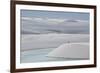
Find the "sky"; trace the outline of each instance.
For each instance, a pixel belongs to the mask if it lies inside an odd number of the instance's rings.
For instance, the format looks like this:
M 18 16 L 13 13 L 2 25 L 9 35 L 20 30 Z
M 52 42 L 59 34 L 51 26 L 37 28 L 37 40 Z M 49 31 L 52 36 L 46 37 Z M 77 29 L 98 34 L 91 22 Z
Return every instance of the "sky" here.
M 80 12 L 82 13 L 78 12 L 66 12 L 58 11 L 60 12 L 56 11 L 50 11 L 36 10 L 21 10 L 21 16 L 26 17 L 36 17 L 49 18 L 55 18 L 62 19 L 60 18 L 65 19 L 69 18 L 72 19 L 76 19 L 85 20 L 89 20 L 89 13 L 84 13 Z

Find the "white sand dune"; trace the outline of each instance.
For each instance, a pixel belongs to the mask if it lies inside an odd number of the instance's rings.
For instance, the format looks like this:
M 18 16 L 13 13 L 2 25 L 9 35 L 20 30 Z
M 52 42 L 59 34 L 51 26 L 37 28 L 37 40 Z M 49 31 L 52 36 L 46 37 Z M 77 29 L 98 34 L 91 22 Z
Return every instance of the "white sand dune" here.
M 45 11 L 30 11 L 22 10 L 21 17 L 21 32 L 20 30 L 21 35 L 21 39 L 20 43 L 21 53 L 20 52 L 21 58 L 21 63 L 41 62 L 54 61 L 66 61 L 71 60 L 87 60 L 85 59 L 89 58 L 89 29 L 90 31 L 89 15 L 82 13 L 83 14 L 77 13 L 70 13 L 66 14 L 61 12 L 60 13 L 49 11 L 45 12 Z M 30 16 L 30 12 L 34 14 Z M 45 15 L 48 13 L 50 15 Z M 23 12 L 25 11 L 25 15 Z M 73 19 L 72 17 L 73 15 Z
M 67 42 L 66 44 L 62 44 L 62 45 L 55 49 L 46 56 L 50 57 L 54 57 L 67 58 L 81 58 L 88 59 L 89 57 L 89 43 L 70 43 L 68 44 Z
M 24 34 L 30 34 L 37 33 L 35 34 L 41 33 L 39 34 L 53 33 L 53 32 L 58 33 L 64 33 L 68 34 L 69 33 L 74 34 L 72 33 L 76 34 L 74 33 L 78 34 L 76 33 L 82 33 L 80 34 L 84 33 L 87 34 L 85 33 L 89 33 L 89 22 L 86 20 L 72 19 L 67 18 L 69 19 L 62 19 L 64 20 L 60 19 L 52 19 L 54 18 L 50 19 L 46 18 L 47 19 L 43 18 L 28 18 L 27 20 L 27 17 L 24 17 L 24 20 L 22 16 L 22 26 L 21 33 Z M 40 20 L 37 20 L 38 19 Z
M 87 34 L 52 34 L 48 33 L 50 34 L 37 34 L 39 35 L 34 34 L 22 35 L 21 38 L 21 49 L 22 51 L 26 50 L 35 49 L 39 49 L 52 48 L 56 48 L 62 44 L 67 43 L 71 42 L 70 43 L 85 42 L 89 42 L 89 35 Z

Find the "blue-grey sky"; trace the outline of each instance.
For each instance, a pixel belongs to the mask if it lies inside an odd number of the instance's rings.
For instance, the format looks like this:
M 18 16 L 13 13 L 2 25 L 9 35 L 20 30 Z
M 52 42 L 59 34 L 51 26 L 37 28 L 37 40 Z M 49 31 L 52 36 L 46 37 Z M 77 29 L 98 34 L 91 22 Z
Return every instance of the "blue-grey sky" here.
M 89 13 L 75 12 L 69 12 L 55 11 L 50 11 L 36 10 L 21 10 L 21 16 L 26 17 L 35 17 L 48 18 L 59 18 L 57 19 L 61 18 L 59 19 L 63 18 L 66 19 L 64 18 L 68 19 L 66 18 L 72 19 L 85 20 L 89 20 Z

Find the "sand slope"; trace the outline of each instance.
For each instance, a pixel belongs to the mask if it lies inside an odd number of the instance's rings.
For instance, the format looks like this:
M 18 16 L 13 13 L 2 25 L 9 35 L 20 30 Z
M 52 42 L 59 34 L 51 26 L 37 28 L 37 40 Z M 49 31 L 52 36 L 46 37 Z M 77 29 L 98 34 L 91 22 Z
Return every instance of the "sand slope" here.
M 85 42 L 89 42 L 89 35 L 87 34 L 41 34 L 37 35 L 33 34 L 35 35 L 22 35 L 21 38 L 21 49 L 22 51 L 26 50 L 35 49 L 43 49 L 48 48 L 46 49 L 51 48 L 56 48 L 62 44 L 67 43 L 71 42 L 70 43 Z
M 52 57 L 56 57 L 69 58 L 81 58 L 88 59 L 89 57 L 89 43 L 70 43 L 68 44 L 69 43 L 63 44 L 62 45 L 55 49 L 46 56 Z

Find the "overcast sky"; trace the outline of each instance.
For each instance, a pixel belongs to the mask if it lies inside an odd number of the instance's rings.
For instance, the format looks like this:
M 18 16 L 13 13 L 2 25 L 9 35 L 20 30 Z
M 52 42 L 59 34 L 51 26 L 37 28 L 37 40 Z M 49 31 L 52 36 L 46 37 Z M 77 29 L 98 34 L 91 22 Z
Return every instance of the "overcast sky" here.
M 56 11 L 47 11 L 33 10 L 21 10 L 21 16 L 24 17 L 33 17 L 46 18 L 51 18 L 64 19 L 68 19 L 66 18 L 73 19 L 85 20 L 89 20 L 89 13 L 84 13 L 80 12 L 82 13 L 78 12 L 66 12 L 58 11 L 60 12 Z

